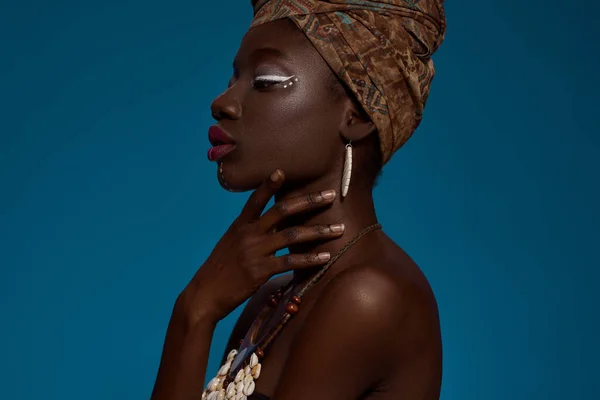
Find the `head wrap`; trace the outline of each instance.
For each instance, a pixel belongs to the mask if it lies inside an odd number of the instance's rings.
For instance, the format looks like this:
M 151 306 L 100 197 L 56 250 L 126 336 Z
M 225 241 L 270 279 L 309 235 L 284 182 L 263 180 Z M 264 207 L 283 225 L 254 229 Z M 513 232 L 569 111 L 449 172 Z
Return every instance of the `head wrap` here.
M 446 26 L 445 16 L 441 0 L 385 0 L 377 1 L 355 0 L 253 0 L 254 16 L 251 28 L 264 23 L 288 17 L 302 30 L 331 68 L 356 97 L 377 128 L 379 135 L 383 165 L 406 142 L 420 122 L 435 71 L 431 57 L 443 40 Z

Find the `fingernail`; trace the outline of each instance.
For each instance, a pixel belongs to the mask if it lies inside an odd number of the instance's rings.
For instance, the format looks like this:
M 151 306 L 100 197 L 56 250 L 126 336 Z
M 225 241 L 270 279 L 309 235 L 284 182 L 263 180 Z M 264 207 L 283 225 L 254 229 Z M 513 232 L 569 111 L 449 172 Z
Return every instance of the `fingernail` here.
M 279 170 L 277 170 L 270 175 L 270 180 L 273 182 L 278 182 L 280 178 L 281 175 Z
M 317 255 L 320 261 L 326 261 L 330 259 L 330 253 L 328 252 L 322 252 Z
M 344 231 L 345 227 L 345 225 L 343 224 L 333 224 L 335 225 L 330 225 L 330 228 L 332 232 L 338 233 Z
M 334 190 L 327 190 L 321 192 L 322 197 L 326 200 L 330 200 L 336 197 L 336 191 Z

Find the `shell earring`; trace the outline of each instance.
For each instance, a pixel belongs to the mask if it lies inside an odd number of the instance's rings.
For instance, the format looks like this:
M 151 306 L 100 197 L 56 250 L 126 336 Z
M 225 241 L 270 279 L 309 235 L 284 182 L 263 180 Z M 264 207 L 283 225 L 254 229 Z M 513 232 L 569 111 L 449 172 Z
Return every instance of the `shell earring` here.
M 342 180 L 342 188 L 341 186 L 342 194 L 342 198 L 346 196 L 348 192 L 351 178 L 352 168 L 352 148 L 351 141 L 345 146 L 346 150 L 345 159 Z

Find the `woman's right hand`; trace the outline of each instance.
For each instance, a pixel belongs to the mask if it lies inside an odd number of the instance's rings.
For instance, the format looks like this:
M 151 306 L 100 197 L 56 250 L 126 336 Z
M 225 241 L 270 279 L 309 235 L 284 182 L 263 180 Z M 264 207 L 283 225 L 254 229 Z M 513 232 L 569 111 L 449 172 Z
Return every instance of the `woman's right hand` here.
M 337 238 L 343 234 L 343 224 L 288 227 L 280 231 L 276 231 L 277 226 L 287 217 L 326 206 L 332 203 L 336 196 L 335 190 L 331 190 L 313 193 L 278 202 L 263 214 L 261 214 L 271 198 L 281 186 L 284 180 L 283 171 L 277 170 L 257 189 L 252 193 L 240 214 L 219 241 L 210 255 L 179 296 L 176 303 L 174 313 L 185 319 L 186 326 L 193 326 L 199 321 L 207 318 L 214 323 L 225 317 L 253 294 L 274 275 L 295 269 L 310 268 L 324 264 L 329 260 L 329 253 L 313 254 L 291 254 L 275 257 L 275 252 L 294 244 L 311 241 Z

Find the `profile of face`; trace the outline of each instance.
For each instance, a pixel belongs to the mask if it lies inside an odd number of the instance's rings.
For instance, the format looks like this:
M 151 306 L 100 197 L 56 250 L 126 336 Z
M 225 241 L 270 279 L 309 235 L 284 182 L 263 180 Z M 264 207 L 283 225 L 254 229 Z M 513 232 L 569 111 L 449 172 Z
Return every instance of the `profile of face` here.
M 288 184 L 302 184 L 307 182 L 320 181 L 335 188 L 341 177 L 346 141 L 364 138 L 374 131 L 373 123 L 364 118 L 354 102 L 346 94 L 341 83 L 304 34 L 289 19 L 281 19 L 260 25 L 250 30 L 244 37 L 234 61 L 234 72 L 227 89 L 212 102 L 211 111 L 220 128 L 229 133 L 235 142 L 234 149 L 218 159 L 217 175 L 221 185 L 229 191 L 242 191 L 254 189 L 277 168 L 283 170 Z

